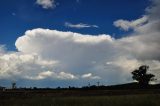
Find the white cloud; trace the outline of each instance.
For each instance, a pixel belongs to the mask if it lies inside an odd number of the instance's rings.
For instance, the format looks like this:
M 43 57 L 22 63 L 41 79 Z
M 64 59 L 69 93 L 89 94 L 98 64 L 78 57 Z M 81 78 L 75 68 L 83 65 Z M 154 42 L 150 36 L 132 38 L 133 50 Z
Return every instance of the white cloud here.
M 37 4 L 42 6 L 42 8 L 46 9 L 55 8 L 56 7 L 56 3 L 55 0 L 37 0 L 36 3 Z
M 147 16 L 142 16 L 144 17 L 134 20 L 130 21 L 121 19 L 114 22 L 114 25 L 117 27 L 121 28 L 123 30 L 128 31 L 130 29 L 134 29 L 141 26 L 146 22 L 147 22 L 148 19 Z
M 46 79 L 47 77 L 52 78 L 49 76 L 45 76 L 45 77 L 40 74 L 42 72 L 48 71 L 49 70 L 57 75 L 59 79 L 72 79 L 81 78 L 77 76 L 82 76 L 84 72 L 85 73 L 90 73 L 94 74 L 89 78 L 92 79 L 97 79 L 101 78 L 101 74 L 97 71 L 102 71 L 107 69 L 103 68 L 107 66 L 100 66 L 106 63 L 106 61 L 111 60 L 112 58 L 113 57 L 108 55 L 112 54 L 116 58 L 119 54 L 115 48 L 116 48 L 114 44 L 115 40 L 115 39 L 111 38 L 111 36 L 103 34 L 98 36 L 86 35 L 70 32 L 63 32 L 54 30 L 44 29 L 34 29 L 32 30 L 26 31 L 25 35 L 18 38 L 16 42 L 16 46 L 18 50 L 18 53 L 8 54 L 11 57 L 6 60 L 4 57 L 5 55 L 0 58 L 5 62 L 1 62 L 9 65 L 6 66 L 2 64 L 4 72 L 11 76 L 14 76 L 8 72 L 10 72 L 15 71 L 12 73 L 20 72 L 17 76 L 16 78 L 25 76 L 29 76 L 26 78 L 35 79 Z M 109 75 L 111 74 L 106 71 L 103 75 Z M 101 67 L 101 69 L 102 70 L 100 70 L 96 67 Z M 15 65 L 12 68 L 10 64 Z M 22 56 L 26 54 L 30 56 Z M 11 63 L 15 60 L 14 64 Z M 35 55 L 37 56 L 32 56 Z M 6 67 L 9 66 L 11 67 Z M 97 76 L 92 76 L 95 75 Z
M 153 69 L 153 66 L 158 68 L 159 62 L 159 36 L 157 32 L 152 35 L 149 33 L 148 35 L 141 33 L 143 32 L 138 32 L 139 34 L 135 36 L 132 36 L 119 39 L 116 40 L 109 35 L 102 34 L 97 36 L 89 35 L 83 35 L 78 33 L 57 31 L 57 30 L 42 29 L 38 28 L 38 29 L 29 30 L 22 36 L 18 38 L 15 44 L 19 52 L 16 52 L 5 54 L 2 53 L 1 58 L 1 75 L 0 73 L 1 78 L 24 78 L 32 80 L 44 80 L 49 78 L 56 80 L 63 80 L 68 79 L 72 80 L 77 79 L 77 80 L 81 78 L 84 80 L 91 79 L 99 79 L 105 82 L 106 80 L 108 84 L 115 83 L 121 83 L 131 81 L 131 76 L 130 72 L 138 66 L 142 64 L 150 64 Z
M 139 35 L 122 38 L 117 40 L 108 35 L 103 34 L 98 36 L 86 35 L 70 32 L 63 32 L 54 30 L 44 29 L 35 29 L 26 31 L 25 35 L 17 39 L 16 44 L 18 51 L 25 53 L 35 53 L 41 56 L 40 57 L 49 61 L 53 60 L 57 60 L 60 64 L 56 67 L 58 71 L 62 72 L 62 70 L 67 73 L 71 73 L 76 76 L 82 76 L 83 79 L 87 75 L 89 75 L 89 78 L 92 79 L 100 78 L 110 80 L 110 78 L 114 82 L 120 81 L 121 82 L 127 82 L 129 77 L 131 81 L 130 72 L 139 65 L 144 64 L 148 61 L 158 60 L 159 52 L 159 42 L 157 37 L 159 37 L 157 34 L 152 36 L 146 35 L 145 36 L 140 32 Z M 90 74 L 83 75 L 83 73 L 88 73 Z M 92 72 L 96 76 L 91 75 Z M 111 64 L 105 64 L 109 62 Z M 151 45 L 146 45 L 149 43 Z
M 37 75 L 39 76 L 30 77 L 32 76 L 24 76 L 28 79 L 35 80 L 42 80 L 49 77 L 52 77 L 54 73 L 50 71 L 44 71 L 46 72 L 42 72 Z
M 0 55 L 5 53 L 6 49 L 5 45 L 0 45 Z
M 43 71 L 45 72 L 41 72 L 36 76 L 25 76 L 25 78 L 32 80 L 43 80 L 48 78 L 56 80 L 70 80 L 77 79 L 79 78 L 74 75 L 69 73 L 62 72 L 58 73 L 56 73 L 52 71 Z
M 92 73 L 86 73 L 88 74 L 84 74 L 80 77 L 84 78 L 91 79 L 100 79 L 100 77 L 98 76 L 93 76 Z
M 33 54 L 27 54 L 15 52 L 13 53 L 7 53 L 6 55 L 6 53 L 0 56 L 0 62 L 1 60 L 0 67 L 0 79 L 8 79 L 8 78 L 12 80 L 17 80 L 15 79 L 23 78 L 25 75 L 34 76 L 38 73 L 39 73 L 44 70 L 52 69 L 53 71 L 53 67 L 57 64 L 59 64 L 55 61 L 51 61 L 43 60 L 37 55 Z
M 65 26 L 67 27 L 80 29 L 83 28 L 92 28 L 90 27 L 95 28 L 99 28 L 99 26 L 95 25 L 83 24 L 85 23 L 74 24 L 67 22 L 65 22 Z
M 58 78 L 63 79 L 76 79 L 78 78 L 74 75 L 69 73 L 61 72 L 60 72 L 58 76 Z
M 152 2 L 151 6 L 149 6 L 146 10 L 146 12 L 150 15 L 148 15 L 150 20 L 152 20 L 153 21 L 158 19 L 159 21 L 160 15 L 160 11 L 159 13 L 160 7 L 160 0 L 151 0 Z

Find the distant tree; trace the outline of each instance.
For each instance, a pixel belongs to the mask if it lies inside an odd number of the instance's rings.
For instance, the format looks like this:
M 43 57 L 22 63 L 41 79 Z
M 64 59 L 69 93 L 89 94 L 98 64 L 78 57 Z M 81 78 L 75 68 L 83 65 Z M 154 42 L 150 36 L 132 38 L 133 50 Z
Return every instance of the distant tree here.
M 16 83 L 14 82 L 12 82 L 12 89 L 16 89 Z
M 143 87 L 145 87 L 149 85 L 149 82 L 155 80 L 155 78 L 154 80 L 155 75 L 147 73 L 147 72 L 149 68 L 149 66 L 145 65 L 143 65 L 139 67 L 139 69 L 134 70 L 132 73 L 133 77 L 132 75 L 133 80 L 139 81 L 137 82 Z

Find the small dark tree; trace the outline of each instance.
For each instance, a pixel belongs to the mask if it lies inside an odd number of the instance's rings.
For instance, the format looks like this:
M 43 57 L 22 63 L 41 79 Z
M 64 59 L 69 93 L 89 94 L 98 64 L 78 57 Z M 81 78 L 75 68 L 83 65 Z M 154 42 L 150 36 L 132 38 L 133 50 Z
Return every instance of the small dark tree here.
M 132 73 L 133 76 L 131 77 L 135 80 L 138 81 L 139 85 L 143 87 L 145 87 L 149 85 L 149 82 L 155 80 L 154 77 L 156 76 L 152 74 L 148 74 L 147 72 L 149 68 L 149 66 L 145 65 L 143 65 L 139 67 L 139 69 L 134 70 Z

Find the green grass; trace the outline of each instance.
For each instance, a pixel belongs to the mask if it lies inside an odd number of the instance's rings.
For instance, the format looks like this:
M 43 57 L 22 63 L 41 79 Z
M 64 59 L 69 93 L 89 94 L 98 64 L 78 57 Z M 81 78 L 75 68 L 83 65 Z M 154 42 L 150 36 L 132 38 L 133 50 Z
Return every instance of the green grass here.
M 160 106 L 160 94 L 143 94 L 139 95 L 130 95 L 112 96 L 94 96 L 88 97 L 90 96 L 74 97 L 43 97 L 37 96 L 29 98 L 19 98 L 17 97 L 5 99 L 1 99 L 0 102 L 0 106 Z

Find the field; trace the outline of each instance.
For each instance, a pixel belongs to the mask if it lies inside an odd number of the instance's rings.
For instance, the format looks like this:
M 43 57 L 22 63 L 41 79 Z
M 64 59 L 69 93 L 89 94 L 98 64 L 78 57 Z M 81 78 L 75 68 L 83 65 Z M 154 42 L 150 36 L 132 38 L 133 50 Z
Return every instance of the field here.
M 127 90 L 121 90 L 123 91 L 117 90 L 119 91 L 114 90 L 114 91 L 103 90 L 95 91 L 97 90 L 85 91 L 63 90 L 60 90 L 62 91 L 30 91 L 24 92 L 10 91 L 5 93 L 1 93 L 0 100 L 0 106 L 160 106 L 160 97 L 159 90 L 149 90 L 145 91 L 141 90 L 142 91 L 136 90 L 131 91 Z
M 150 95 L 128 95 L 122 96 L 124 95 L 118 96 L 91 96 L 73 97 L 40 97 L 22 98 L 12 98 L 5 100 L 1 100 L 0 105 L 1 106 L 160 106 L 160 95 L 152 95 L 148 94 Z

